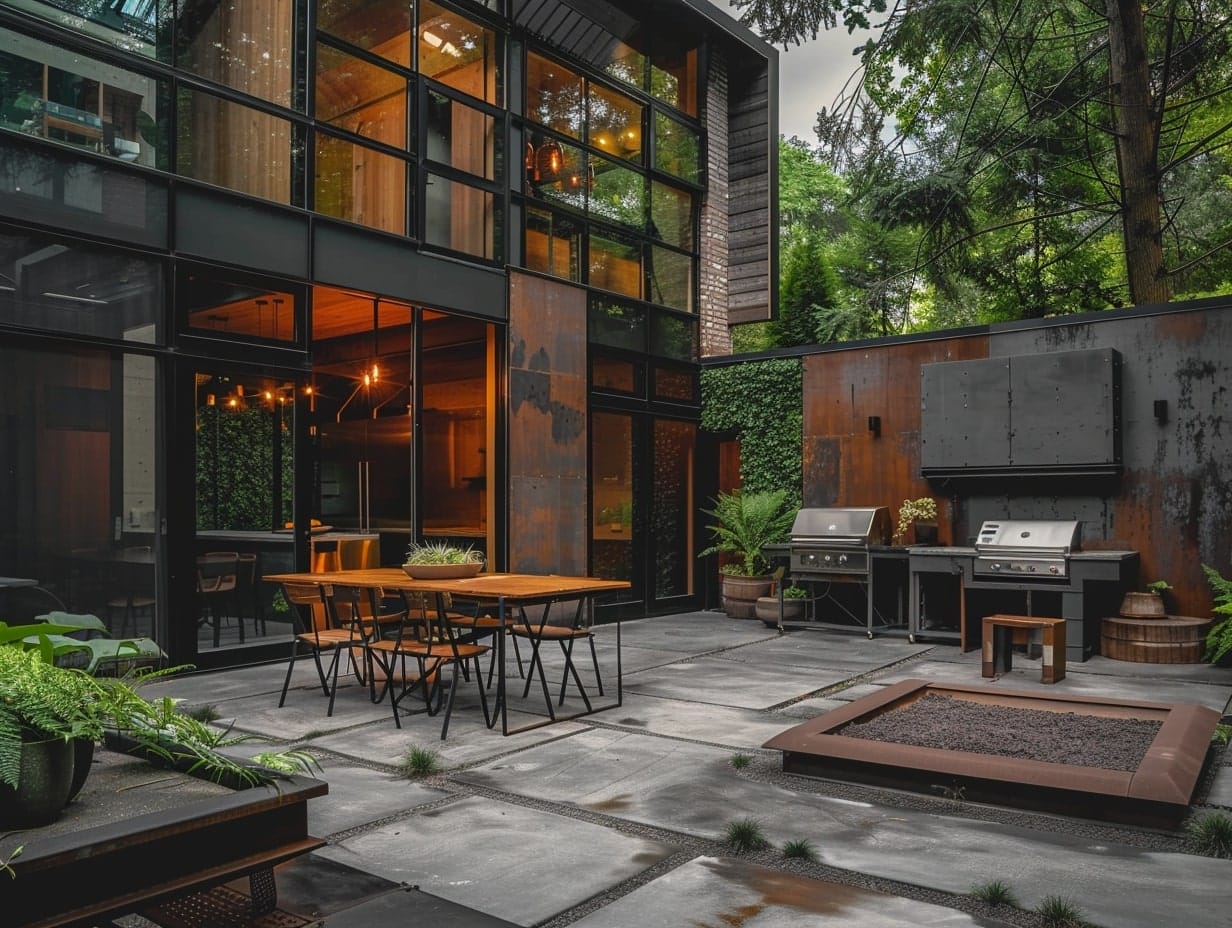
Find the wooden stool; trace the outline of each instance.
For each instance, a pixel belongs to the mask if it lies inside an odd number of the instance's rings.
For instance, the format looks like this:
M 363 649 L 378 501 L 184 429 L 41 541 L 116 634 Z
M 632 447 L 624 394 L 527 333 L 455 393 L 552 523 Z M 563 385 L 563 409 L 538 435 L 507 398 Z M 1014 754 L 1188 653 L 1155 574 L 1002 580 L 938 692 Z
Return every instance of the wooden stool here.
M 983 617 L 982 634 L 982 677 L 992 678 L 999 672 L 1006 672 L 1011 668 L 1012 634 L 1014 628 L 1041 629 L 1043 649 L 1041 681 L 1046 684 L 1056 683 L 1065 678 L 1066 619 L 1058 618 L 995 614 Z

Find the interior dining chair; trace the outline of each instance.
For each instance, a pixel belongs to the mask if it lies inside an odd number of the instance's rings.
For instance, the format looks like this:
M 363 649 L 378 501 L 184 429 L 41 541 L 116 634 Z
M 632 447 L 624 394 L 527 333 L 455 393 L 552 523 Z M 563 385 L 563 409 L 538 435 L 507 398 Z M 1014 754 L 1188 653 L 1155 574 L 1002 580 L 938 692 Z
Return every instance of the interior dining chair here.
M 237 619 L 242 623 L 246 617 L 252 617 L 254 635 L 263 635 L 267 632 L 265 621 L 264 611 L 260 596 L 260 589 L 257 581 L 258 571 L 258 555 L 254 553 L 239 553 L 238 558 L 238 584 L 236 594 L 237 610 Z M 251 616 L 247 615 L 251 608 Z
M 405 699 L 418 691 L 429 715 L 438 715 L 446 688 L 449 695 L 444 703 L 441 740 L 446 739 L 460 679 L 460 668 L 472 664 L 486 727 L 494 723 L 487 704 L 486 690 L 479 659 L 491 649 L 486 645 L 461 641 L 445 616 L 445 608 L 435 608 L 427 597 L 403 593 L 404 605 L 401 621 L 395 636 L 372 640 L 370 647 L 377 671 L 385 676 L 384 690 L 388 692 L 396 727 L 402 727 L 399 709 Z M 447 683 L 442 676 L 446 667 L 451 673 Z
M 106 600 L 107 624 L 119 638 L 138 633 L 139 620 L 148 618 L 151 634 L 153 630 L 153 619 L 156 602 L 152 586 L 153 574 L 152 546 L 129 546 L 120 550 L 115 572 L 123 581 L 123 589 Z M 149 566 L 138 563 L 144 557 L 150 558 Z M 118 627 L 115 619 L 118 612 L 119 618 Z
M 200 623 L 212 625 L 214 648 L 220 647 L 222 623 L 234 608 L 238 586 L 239 554 L 235 552 L 209 552 L 197 557 L 197 590 Z M 245 642 L 245 632 L 242 619 L 237 619 L 240 643 Z
M 532 649 L 522 697 L 528 697 L 537 668 L 549 715 L 554 721 L 555 713 L 547 686 L 547 681 L 541 654 L 541 644 L 546 641 L 558 642 L 564 657 L 558 705 L 563 706 L 569 680 L 571 676 L 588 712 L 593 710 L 590 699 L 577 671 L 573 658 L 574 643 L 579 640 L 588 641 L 599 697 L 604 693 L 593 633 L 589 624 L 584 601 L 579 599 L 571 621 L 567 624 L 552 624 L 547 621 L 553 604 L 545 605 L 537 622 L 532 621 L 524 609 L 519 609 L 516 620 L 509 624 L 510 632 L 514 639 L 525 638 L 530 642 Z
M 305 647 L 313 658 L 322 692 L 329 700 L 327 716 L 333 716 L 339 672 L 343 659 L 351 662 L 361 682 L 370 686 L 371 678 L 360 669 L 367 666 L 364 658 L 356 665 L 354 651 L 366 649 L 367 644 L 361 624 L 340 622 L 332 588 L 327 585 L 282 583 L 283 595 L 291 609 L 293 632 L 289 664 L 278 705 L 279 709 L 284 706 L 296 660 Z M 329 657 L 328 665 L 322 662 L 325 655 Z

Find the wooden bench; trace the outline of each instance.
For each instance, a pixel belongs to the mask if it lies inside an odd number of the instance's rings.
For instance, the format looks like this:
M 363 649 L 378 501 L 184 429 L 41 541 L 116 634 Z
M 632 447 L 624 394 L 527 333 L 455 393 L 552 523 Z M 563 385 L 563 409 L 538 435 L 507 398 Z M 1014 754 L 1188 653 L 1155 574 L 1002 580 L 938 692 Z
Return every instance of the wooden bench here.
M 1066 619 L 1058 618 L 996 614 L 983 617 L 982 632 L 982 676 L 988 679 L 1011 669 L 1012 637 L 1014 629 L 1042 629 L 1042 644 L 1043 648 L 1041 681 L 1046 684 L 1056 683 L 1065 678 L 1066 631 Z

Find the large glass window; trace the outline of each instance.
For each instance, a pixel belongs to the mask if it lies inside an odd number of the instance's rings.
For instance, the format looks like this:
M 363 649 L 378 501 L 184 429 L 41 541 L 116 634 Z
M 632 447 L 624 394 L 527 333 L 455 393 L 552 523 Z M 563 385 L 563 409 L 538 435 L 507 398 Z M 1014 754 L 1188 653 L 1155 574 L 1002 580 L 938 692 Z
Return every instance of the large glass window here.
M 393 147 L 404 148 L 408 145 L 407 128 L 408 110 L 407 78 L 325 44 L 319 44 L 317 49 L 315 93 L 315 114 L 317 119 Z
M 437 175 L 428 174 L 426 182 L 424 239 L 428 243 L 489 260 L 496 254 L 498 230 L 495 207 L 496 196 L 491 192 Z
M 551 138 L 546 138 L 536 133 L 528 144 L 525 156 L 528 195 L 555 204 L 568 206 L 581 211 L 585 209 L 591 174 L 588 157 L 583 149 Z
M 635 229 L 640 232 L 645 231 L 646 219 L 646 176 L 618 162 L 596 156 L 591 161 L 590 173 L 593 178 L 589 200 L 589 210 L 592 215 Z
M 292 23 L 295 4 L 290 0 L 177 0 L 176 61 L 177 66 L 220 84 L 283 106 L 290 104 L 292 65 Z
M 497 129 L 499 123 L 494 116 L 462 103 L 434 90 L 429 90 L 427 94 L 426 117 L 427 134 L 425 155 L 432 160 L 489 180 L 496 178 L 500 147 Z
M 592 344 L 603 345 L 635 352 L 644 353 L 647 347 L 647 313 L 645 308 L 609 299 L 597 297 L 591 300 L 588 317 L 588 339 Z
M 318 133 L 314 167 L 314 208 L 316 212 L 399 235 L 407 235 L 407 174 L 410 166 L 405 160 L 344 139 Z
M 165 641 L 155 618 L 158 599 L 159 535 L 160 513 L 156 493 L 158 374 L 153 358 L 137 354 L 89 350 L 56 351 L 27 349 L 0 341 L 0 368 L 6 373 L 0 392 L 0 514 L 0 559 L 6 574 L 35 581 L 36 587 L 0 593 L 0 608 L 6 621 L 19 625 L 54 609 L 98 615 L 116 637 L 150 636 Z
M 254 281 L 213 271 L 186 270 L 178 274 L 179 306 L 182 324 L 187 330 L 218 335 L 230 339 L 240 336 L 295 344 L 297 337 L 297 320 L 301 317 L 294 294 L 271 285 L 268 281 Z
M 149 343 L 158 342 L 158 324 L 165 299 L 164 268 L 159 261 L 117 250 L 92 247 L 66 239 L 0 227 L 0 322 L 34 329 Z
M 650 246 L 646 261 L 647 275 L 647 297 L 653 302 L 687 312 L 694 312 L 693 294 L 695 290 L 693 276 L 695 264 L 692 256 L 658 246 Z
M 339 39 L 407 68 L 411 66 L 411 19 L 413 7 L 411 0 L 317 0 L 317 28 Z
M 651 334 L 651 352 L 659 356 L 681 361 L 697 361 L 697 342 L 696 319 L 659 311 L 653 314 Z
M 655 112 L 655 135 L 654 164 L 658 169 L 694 183 L 700 183 L 700 138 L 696 131 L 663 113 Z
M 526 114 L 528 118 L 559 133 L 579 139 L 583 136 L 585 120 L 585 92 L 582 78 L 568 68 L 530 52 L 527 57 L 527 74 L 526 79 L 527 93 Z
M 643 294 L 643 280 L 640 242 L 632 236 L 592 229 L 589 235 L 589 282 L 592 286 L 630 297 L 641 298 Z
M 0 29 L 0 126 L 129 161 L 166 169 L 168 165 L 165 123 L 168 98 L 164 87 L 154 79 L 86 57 L 13 31 Z
M 493 104 L 500 104 L 500 50 L 497 33 L 455 12 L 428 0 L 420 0 L 418 34 L 418 71 L 461 92 Z
M 130 52 L 166 60 L 168 51 L 164 40 L 169 31 L 169 24 L 174 5 L 160 0 L 113 0 L 103 3 L 98 0 L 54 0 L 54 2 L 31 2 L 19 4 L 23 11 Z
M 526 268 L 550 274 L 557 277 L 577 281 L 581 279 L 581 237 L 582 223 L 569 217 L 552 211 L 528 207 L 526 213 L 524 248 L 524 259 Z
M 292 189 L 292 125 L 288 120 L 208 94 L 184 88 L 180 90 L 177 101 L 179 138 L 176 157 L 179 174 L 280 203 L 299 205 Z
M 651 237 L 687 251 L 694 250 L 695 207 L 693 194 L 654 180 L 651 185 L 651 224 L 649 230 Z
M 650 81 L 651 94 L 660 100 L 694 117 L 698 117 L 698 49 L 690 38 L 675 34 L 669 29 L 656 34 L 651 58 Z
M 591 474 L 592 496 L 591 528 L 592 574 L 609 579 L 633 580 L 634 576 L 633 520 L 634 516 L 634 469 L 633 418 L 627 415 L 596 411 L 591 417 Z
M 590 144 L 613 157 L 640 162 L 642 157 L 643 107 L 631 98 L 591 83 L 588 94 L 587 138 Z

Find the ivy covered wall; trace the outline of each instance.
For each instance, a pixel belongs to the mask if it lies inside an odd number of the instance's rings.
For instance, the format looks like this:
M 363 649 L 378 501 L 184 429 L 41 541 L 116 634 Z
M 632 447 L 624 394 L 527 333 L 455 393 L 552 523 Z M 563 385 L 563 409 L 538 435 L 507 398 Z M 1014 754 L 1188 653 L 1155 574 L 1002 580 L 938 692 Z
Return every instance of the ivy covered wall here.
M 714 432 L 734 431 L 739 437 L 742 487 L 750 492 L 787 489 L 792 506 L 799 507 L 802 495 L 802 362 L 798 359 L 771 359 L 704 368 L 701 373 L 702 428 Z

